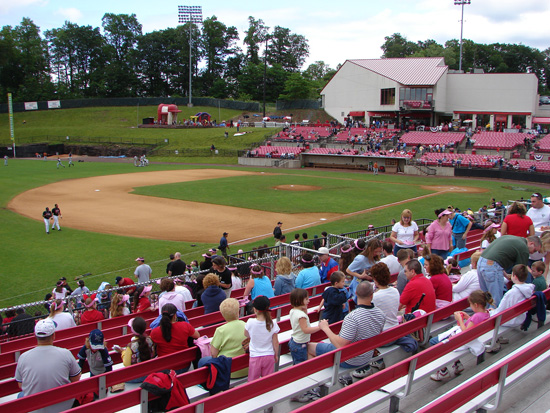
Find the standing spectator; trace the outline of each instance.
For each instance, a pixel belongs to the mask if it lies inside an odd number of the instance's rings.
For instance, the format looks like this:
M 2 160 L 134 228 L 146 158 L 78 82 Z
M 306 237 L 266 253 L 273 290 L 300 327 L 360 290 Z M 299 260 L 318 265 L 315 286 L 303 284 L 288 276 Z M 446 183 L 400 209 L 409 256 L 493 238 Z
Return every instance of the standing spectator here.
M 281 228 L 283 223 L 279 221 L 273 231 L 273 235 L 276 240 L 280 240 L 280 239 L 282 235 L 282 230 Z
M 149 281 L 152 274 L 152 270 L 150 266 L 146 264 L 145 263 L 145 259 L 142 257 L 138 257 L 135 261 L 139 263 L 138 267 L 136 267 L 134 274 L 135 277 L 138 281 L 138 283 L 144 283 Z
M 49 209 L 49 207 L 46 207 L 44 212 L 42 214 L 45 226 L 46 233 L 49 234 L 50 224 L 50 220 L 52 216 L 52 212 Z
M 200 264 L 200 270 L 203 271 L 210 270 L 212 267 L 212 254 L 210 251 L 202 255 L 203 258 L 204 256 L 204 262 L 203 260 Z
M 397 254 L 398 249 L 411 249 L 415 252 L 417 252 L 416 242 L 418 241 L 419 236 L 418 227 L 415 221 L 412 220 L 412 212 L 408 209 L 402 210 L 402 212 L 400 221 L 393 226 L 390 236 L 390 240 L 395 243 L 393 254 Z
M 160 284 L 160 288 L 162 292 L 159 297 L 159 315 L 161 312 L 161 308 L 163 308 L 166 304 L 170 303 L 176 306 L 177 310 L 184 312 L 185 308 L 185 301 L 182 295 L 175 291 L 175 284 L 173 279 L 167 278 L 162 279 Z
M 22 390 L 20 396 L 27 396 L 67 384 L 78 381 L 81 375 L 81 371 L 73 355 L 69 350 L 53 346 L 55 331 L 55 326 L 51 319 L 39 320 L 34 329 L 35 335 L 37 339 L 37 347 L 24 353 L 19 357 L 15 373 L 15 379 Z M 55 412 L 64 411 L 70 409 L 73 404 L 74 400 L 73 398 L 48 407 L 42 411 Z
M 313 241 L 308 239 L 308 234 L 304 232 L 305 233 L 302 233 L 303 242 L 302 243 L 302 247 L 308 249 L 313 249 Z
M 224 290 L 226 294 L 227 299 L 231 291 L 232 284 L 231 271 L 227 267 L 226 260 L 222 257 L 218 256 L 212 260 L 212 272 L 218 276 L 220 281 L 220 287 Z
M 56 283 L 56 287 L 52 291 L 52 293 L 55 299 L 63 299 L 68 295 L 68 291 L 67 290 L 63 285 L 63 280 L 62 282 L 61 280 Z
M 531 206 L 526 215 L 532 219 L 535 230 L 535 235 L 540 237 L 544 231 L 550 230 L 550 206 L 544 204 L 542 195 L 538 192 L 531 194 Z M 544 275 L 545 279 L 547 277 L 550 260 L 550 251 L 546 250 L 546 253 L 535 253 L 530 255 L 529 262 L 531 264 L 536 261 L 540 261 L 544 259 L 546 264 Z
M 453 251 L 452 244 L 452 228 L 449 222 L 449 218 L 452 212 L 447 209 L 439 209 L 435 211 L 437 219 L 432 222 L 427 229 L 426 240 L 427 245 L 432 253 L 438 255 L 443 259 L 447 258 L 449 252 Z
M 62 286 L 67 290 L 67 292 L 69 295 L 72 294 L 73 291 L 69 284 L 68 285 L 66 277 L 63 276 L 58 280 L 62 282 Z
M 84 294 L 90 294 L 90 290 L 85 285 L 85 281 L 83 280 L 79 280 L 78 282 L 78 286 L 71 294 L 71 296 L 76 296 Z
M 54 300 L 50 306 L 50 312 L 49 317 L 54 323 L 56 331 L 62 330 L 76 326 L 73 316 L 69 313 L 64 311 L 64 304 L 63 300 L 58 299 Z
M 344 307 L 348 300 L 348 295 L 345 286 L 345 276 L 341 271 L 337 271 L 331 274 L 330 280 L 331 286 L 326 288 L 322 294 L 322 299 L 317 311 L 321 311 L 324 306 L 324 310 L 322 314 L 322 319 L 326 319 L 330 325 L 344 319 Z
M 55 230 L 55 226 L 58 229 L 56 230 L 61 231 L 61 229 L 59 225 L 59 219 L 62 218 L 61 212 L 59 206 L 58 208 L 58 204 L 55 204 L 53 209 L 51 211 L 53 215 L 53 219 L 54 221 L 52 226 L 52 230 Z
M 186 265 L 184 261 L 181 260 L 181 253 L 177 251 L 174 255 L 174 260 L 171 264 L 170 268 L 168 270 L 168 275 L 171 276 L 179 276 L 184 274 L 186 269 Z
M 175 259 L 175 254 L 170 254 L 169 256 L 170 262 L 168 262 L 166 269 L 166 274 L 169 274 L 172 265 Z
M 264 275 L 262 268 L 259 264 L 253 264 L 250 268 L 250 272 L 251 276 L 246 286 L 243 296 L 245 299 L 250 293 L 252 300 L 261 295 L 271 299 L 274 295 L 273 287 L 272 286 L 271 281 L 268 277 Z
M 277 275 L 275 279 L 274 288 L 274 292 L 275 296 L 290 293 L 294 289 L 295 283 L 295 276 L 292 272 L 292 264 L 289 258 L 285 257 L 281 257 L 277 262 L 275 268 Z
M 304 253 L 301 259 L 301 261 L 303 268 L 299 273 L 295 281 L 295 288 L 301 288 L 306 289 L 313 286 L 321 284 L 320 280 L 319 269 L 315 266 L 314 261 L 312 254 L 308 253 Z
M 339 335 L 332 332 L 327 320 L 320 320 L 319 325 L 320 329 L 327 334 L 331 343 L 318 343 L 311 346 L 313 352 L 318 356 L 355 342 L 373 337 L 381 333 L 385 322 L 385 317 L 381 310 L 372 304 L 373 292 L 373 288 L 370 282 L 362 282 L 357 286 L 356 293 L 358 306 L 344 318 Z M 372 373 L 369 363 L 373 354 L 373 349 L 358 356 L 340 363 L 340 366 L 344 368 L 353 368 L 357 369 L 353 373 L 354 377 L 361 378 L 366 377 Z M 352 383 L 352 378 L 348 375 L 340 378 L 338 381 L 346 386 Z
M 524 204 L 516 201 L 511 205 L 507 215 L 504 219 L 501 226 L 501 235 L 512 235 L 527 238 L 525 237 L 535 235 L 535 231 L 533 223 L 530 217 L 526 215 L 527 212 Z
M 488 248 L 483 251 L 478 263 L 478 273 L 481 290 L 490 292 L 495 302 L 498 307 L 503 297 L 504 285 L 504 279 L 510 277 L 506 272 L 515 265 L 520 264 L 528 265 L 529 254 L 536 252 L 540 252 L 542 248 L 541 240 L 535 236 L 524 238 L 508 235 L 500 237 L 491 243 Z
M 219 307 L 222 302 L 227 298 L 225 293 L 220 287 L 220 282 L 219 278 L 216 274 L 210 273 L 204 277 L 202 282 L 204 289 L 201 295 L 201 300 L 204 307 L 204 313 L 207 314 L 219 311 Z
M 227 257 L 227 250 L 229 249 L 227 237 L 228 237 L 228 233 L 226 232 L 224 232 L 221 237 L 218 249 L 221 251 L 223 256 L 226 257 Z
M 436 300 L 435 291 L 433 285 L 423 274 L 421 265 L 415 258 L 406 264 L 405 269 L 405 273 L 409 281 L 400 297 L 400 309 L 404 308 L 406 313 L 410 313 L 412 309 L 420 300 L 422 294 L 426 294 L 419 308 L 427 313 L 434 311 L 436 308 Z
M 330 253 L 329 249 L 325 247 L 321 247 L 318 251 L 319 255 L 319 258 L 321 262 L 321 268 L 319 273 L 321 279 L 321 283 L 325 283 L 329 281 L 331 275 L 335 272 L 339 270 L 338 264 L 334 259 L 330 257 Z
M 454 244 L 456 248 L 460 249 L 465 248 L 466 244 L 467 235 L 472 226 L 472 222 L 465 217 L 453 210 L 449 218 L 449 223 L 452 228 L 452 235 L 454 240 Z
M 135 284 L 133 280 L 129 278 L 117 276 L 115 280 L 115 284 L 122 289 L 129 295 L 133 295 L 136 289 Z

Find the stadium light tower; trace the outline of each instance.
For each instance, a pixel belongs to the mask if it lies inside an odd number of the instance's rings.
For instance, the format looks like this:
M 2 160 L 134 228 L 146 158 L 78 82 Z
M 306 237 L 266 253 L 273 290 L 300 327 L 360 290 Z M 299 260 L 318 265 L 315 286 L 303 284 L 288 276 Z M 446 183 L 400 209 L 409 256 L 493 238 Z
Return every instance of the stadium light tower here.
M 180 24 L 189 23 L 189 97 L 188 106 L 192 108 L 192 42 L 192 29 L 193 23 L 198 25 L 202 23 L 202 6 L 178 6 L 178 20 Z
M 461 72 L 462 68 L 462 60 L 463 38 L 463 33 L 464 11 L 464 5 L 468 5 L 471 4 L 471 0 L 454 0 L 454 4 L 457 5 L 461 5 L 461 21 L 460 19 L 461 25 L 460 39 L 459 58 L 459 69 Z

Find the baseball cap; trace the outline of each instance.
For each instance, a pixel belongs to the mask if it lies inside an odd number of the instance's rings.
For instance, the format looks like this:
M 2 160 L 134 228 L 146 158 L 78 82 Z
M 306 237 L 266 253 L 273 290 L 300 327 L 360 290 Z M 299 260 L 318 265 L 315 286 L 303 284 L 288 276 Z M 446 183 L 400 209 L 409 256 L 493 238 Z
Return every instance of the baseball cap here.
M 283 223 L 279 221 L 277 224 L 278 225 L 282 225 Z
M 49 337 L 55 333 L 55 325 L 52 319 L 48 318 L 42 320 L 40 320 L 36 323 L 34 331 L 35 331 L 35 336 L 41 338 Z
M 318 254 L 321 255 L 328 255 L 330 252 L 328 248 L 324 247 L 320 247 L 318 250 Z
M 90 347 L 93 350 L 101 350 L 105 348 L 104 343 L 104 336 L 102 332 L 98 329 L 93 329 L 90 333 L 89 337 Z
M 265 296 L 259 296 L 254 299 L 253 303 L 253 307 L 258 310 L 261 311 L 265 311 L 269 309 L 270 303 L 270 299 Z
M 65 281 L 66 281 L 66 277 L 62 277 L 58 280 Z
M 123 278 L 121 276 L 117 276 L 115 280 L 115 283 L 118 284 Z

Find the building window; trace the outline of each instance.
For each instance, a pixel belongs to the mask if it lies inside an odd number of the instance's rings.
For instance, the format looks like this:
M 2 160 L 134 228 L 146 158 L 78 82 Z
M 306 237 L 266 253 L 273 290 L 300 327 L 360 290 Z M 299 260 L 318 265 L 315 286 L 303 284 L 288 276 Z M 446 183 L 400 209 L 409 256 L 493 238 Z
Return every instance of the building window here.
M 381 89 L 380 102 L 381 105 L 394 105 L 395 103 L 395 88 L 389 88 L 387 89 Z
M 417 88 L 400 88 L 399 102 L 399 106 L 408 109 L 431 109 L 433 101 L 433 88 L 423 88 L 419 87 Z

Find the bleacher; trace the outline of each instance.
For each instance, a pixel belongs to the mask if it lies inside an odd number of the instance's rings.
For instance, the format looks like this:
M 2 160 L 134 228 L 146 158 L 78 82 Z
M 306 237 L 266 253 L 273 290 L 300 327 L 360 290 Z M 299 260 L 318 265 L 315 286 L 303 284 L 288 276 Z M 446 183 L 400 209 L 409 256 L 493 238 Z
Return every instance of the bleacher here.
M 392 139 L 401 130 L 397 129 L 393 129 L 377 128 L 373 129 L 365 128 L 352 128 L 343 130 L 337 133 L 335 142 L 351 143 L 352 138 L 355 138 L 355 143 L 358 144 L 365 143 L 370 135 L 372 138 L 380 139 L 380 133 L 382 133 L 382 140 Z
M 454 166 L 458 160 L 460 160 L 461 165 L 465 167 L 469 166 L 471 162 L 471 167 L 491 168 L 495 166 L 495 162 L 501 157 L 494 155 L 477 155 L 467 154 L 445 153 L 429 152 L 422 155 L 419 160 L 423 165 L 435 166 L 440 165 L 439 160 L 442 160 L 441 166 Z
M 319 413 L 337 411 L 362 411 L 385 402 L 398 407 L 399 400 L 407 397 L 412 387 L 435 371 L 459 358 L 467 357 L 468 350 L 453 351 L 477 337 L 493 345 L 502 331 L 501 324 L 524 313 L 534 305 L 534 299 L 525 301 L 446 342 L 441 343 L 410 357 L 397 346 L 380 348 L 384 343 L 425 328 L 424 345 L 431 334 L 435 335 L 456 323 L 451 316 L 455 311 L 465 310 L 468 305 L 465 299 L 388 330 L 373 338 L 349 345 L 292 367 L 288 347 L 291 326 L 287 317 L 290 310 L 287 295 L 272 298 L 272 317 L 278 320 L 280 328 L 280 361 L 274 374 L 250 383 L 243 379 L 233 380 L 230 390 L 211 396 L 198 385 L 207 381 L 206 368 L 192 370 L 179 375 L 178 379 L 187 389 L 192 404 L 175 410 L 179 412 L 214 411 L 260 411 L 280 403 L 289 403 L 290 398 L 320 385 L 322 395 L 331 394 L 296 410 Z M 112 412 L 128 409 L 146 411 L 148 402 L 155 397 L 132 384 L 122 393 L 108 394 L 109 386 L 143 376 L 154 371 L 181 368 L 195 359 L 196 349 L 192 348 L 106 373 L 20 399 L 3 402 L 3 411 L 30 411 L 94 391 L 100 396 L 98 400 L 74 409 L 75 412 Z M 126 324 L 131 315 L 61 331 L 54 344 L 70 349 L 75 355 L 91 328 L 102 328 L 110 347 L 114 344 L 125 346 L 130 340 Z M 349 371 L 339 367 L 340 362 L 375 348 L 380 349 L 387 365 L 385 369 L 338 391 L 337 377 Z M 0 397 L 13 397 L 19 390 L 13 378 L 14 362 L 22 351 L 28 350 L 34 337 L 16 339 L 0 346 L 0 371 L 5 372 L 0 378 Z M 186 310 L 189 321 L 203 335 L 212 336 L 216 328 L 224 322 L 220 312 L 204 315 L 202 307 Z M 233 358 L 232 371 L 238 371 L 248 366 L 248 354 Z M 319 315 L 314 309 L 321 299 L 317 296 L 311 299 L 308 312 L 313 326 Z M 468 247 L 473 251 L 479 244 L 480 231 L 471 231 L 468 238 Z M 146 318 L 148 325 L 158 314 L 158 310 L 139 314 Z M 328 339 L 321 330 L 312 335 L 312 341 L 316 342 Z M 326 285 L 309 288 L 310 297 L 319 294 Z M 241 297 L 245 289 L 232 291 L 232 296 Z M 113 360 L 120 366 L 120 355 L 112 353 Z M 342 323 L 337 323 L 330 327 L 337 333 Z M 545 295 L 550 298 L 550 289 Z
M 529 171 L 532 166 L 536 167 L 536 172 L 540 172 L 549 173 L 550 171 L 550 162 L 548 161 L 525 160 L 514 160 L 513 163 L 517 163 L 518 166 L 520 171 Z
M 472 136 L 475 141 L 473 147 L 476 149 L 490 149 L 511 150 L 524 144 L 524 139 L 526 138 L 531 139 L 532 135 L 525 133 L 515 133 L 493 132 L 479 132 Z
M 306 151 L 306 153 L 311 154 L 316 154 L 337 155 L 357 155 L 359 151 L 350 149 L 327 148 L 313 148 L 311 149 Z
M 304 148 L 292 146 L 261 146 L 251 151 L 251 155 L 257 157 L 263 158 L 267 157 L 276 158 L 280 158 L 283 154 L 287 155 L 291 154 L 296 157 L 305 150 Z
M 539 152 L 550 152 L 550 134 L 548 134 L 537 142 Z
M 400 140 L 408 145 L 440 145 L 440 146 L 444 145 L 448 146 L 452 143 L 455 147 L 459 145 L 465 137 L 465 133 L 459 132 L 437 132 L 415 131 L 414 131 L 403 134 Z

